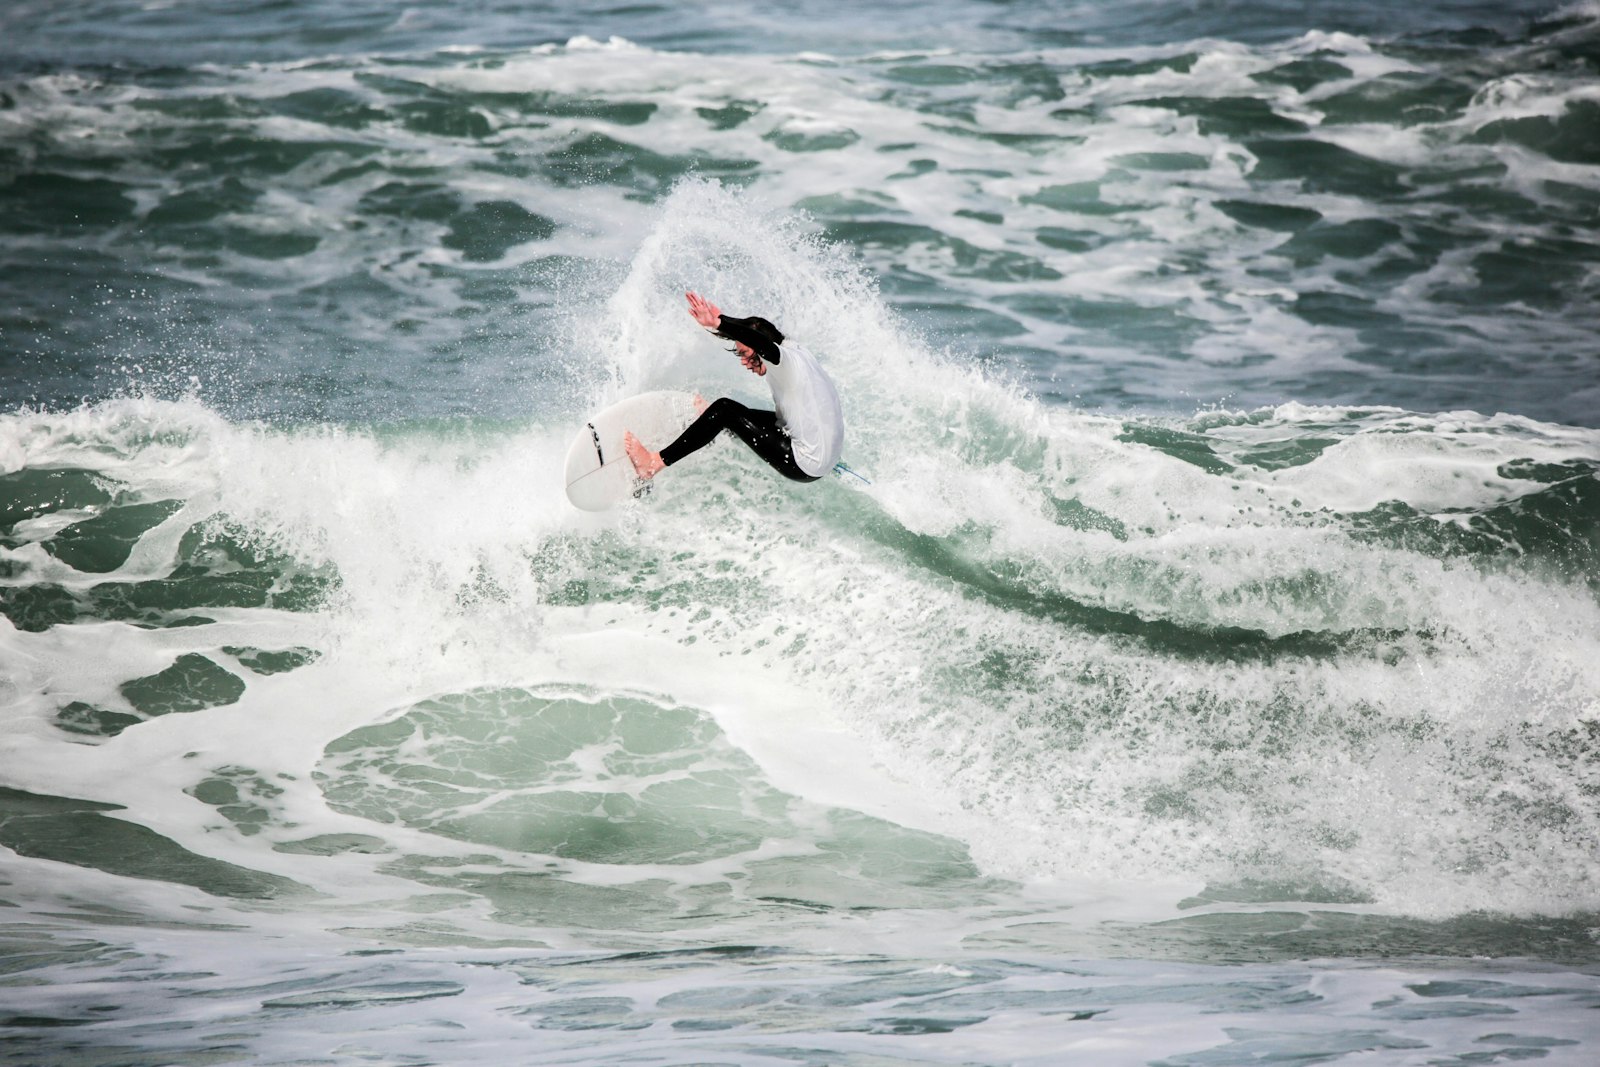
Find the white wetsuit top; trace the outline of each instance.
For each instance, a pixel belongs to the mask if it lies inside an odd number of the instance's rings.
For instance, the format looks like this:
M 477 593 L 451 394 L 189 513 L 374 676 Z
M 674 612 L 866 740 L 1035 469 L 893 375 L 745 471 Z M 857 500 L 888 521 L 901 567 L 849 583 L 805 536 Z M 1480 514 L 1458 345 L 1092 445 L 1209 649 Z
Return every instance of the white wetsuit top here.
M 794 343 L 784 343 L 780 348 L 779 363 L 766 362 L 766 377 L 771 389 L 778 418 L 789 437 L 795 462 L 807 474 L 818 477 L 828 472 L 839 460 L 842 452 L 844 429 L 841 405 L 834 384 L 808 349 Z

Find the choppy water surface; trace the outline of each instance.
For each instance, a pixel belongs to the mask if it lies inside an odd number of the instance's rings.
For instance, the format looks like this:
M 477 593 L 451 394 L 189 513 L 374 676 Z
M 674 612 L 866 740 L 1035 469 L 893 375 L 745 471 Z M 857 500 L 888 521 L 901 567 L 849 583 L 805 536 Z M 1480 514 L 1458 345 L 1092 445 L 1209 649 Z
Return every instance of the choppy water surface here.
M 1600 602 L 1597 9 L 1431 3 L 1308 16 L 1298 4 L 742 5 L 591 10 L 505 5 L 143 4 L 13 5 L 0 15 L 0 853 L 0 1063 L 1315 1063 L 1592 1063 L 1600 1018 Z M 772 318 L 822 356 L 845 398 L 848 462 L 871 478 L 792 487 L 726 442 L 671 472 L 644 503 L 593 517 L 566 505 L 555 470 L 584 411 L 645 388 L 761 395 L 681 310 L 685 287 Z

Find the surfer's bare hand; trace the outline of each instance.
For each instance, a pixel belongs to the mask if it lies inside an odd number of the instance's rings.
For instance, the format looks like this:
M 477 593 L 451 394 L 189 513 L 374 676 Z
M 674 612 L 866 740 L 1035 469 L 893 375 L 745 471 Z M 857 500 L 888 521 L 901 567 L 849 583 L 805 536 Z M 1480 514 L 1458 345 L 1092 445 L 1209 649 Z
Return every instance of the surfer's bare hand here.
M 718 307 L 693 292 L 687 292 L 687 297 L 690 313 L 700 325 L 709 330 L 716 329 L 720 321 L 721 313 Z

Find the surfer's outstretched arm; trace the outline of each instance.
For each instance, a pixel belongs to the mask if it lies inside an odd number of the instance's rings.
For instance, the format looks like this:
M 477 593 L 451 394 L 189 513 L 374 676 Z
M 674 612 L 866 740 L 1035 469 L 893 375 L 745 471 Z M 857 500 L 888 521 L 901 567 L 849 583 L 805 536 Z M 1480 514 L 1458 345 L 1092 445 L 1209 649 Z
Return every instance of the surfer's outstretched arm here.
M 751 350 L 768 363 L 776 365 L 781 361 L 781 348 L 784 336 L 772 323 L 762 317 L 733 318 L 722 313 L 718 306 L 691 292 L 686 294 L 691 314 L 701 326 L 721 337 Z
M 703 327 L 709 330 L 716 331 L 721 315 L 720 309 L 714 304 L 708 301 L 691 291 L 686 294 L 691 315 Z

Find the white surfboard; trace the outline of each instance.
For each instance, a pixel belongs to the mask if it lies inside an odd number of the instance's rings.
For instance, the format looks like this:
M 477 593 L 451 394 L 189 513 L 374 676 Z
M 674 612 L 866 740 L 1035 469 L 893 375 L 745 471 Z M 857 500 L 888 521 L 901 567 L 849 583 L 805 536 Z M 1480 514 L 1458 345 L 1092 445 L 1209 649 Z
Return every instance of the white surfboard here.
M 676 438 L 696 417 L 691 393 L 661 390 L 627 398 L 592 416 L 580 430 L 569 449 L 566 460 L 565 479 L 568 498 L 577 508 L 590 511 L 606 510 L 631 497 L 639 497 L 649 490 L 651 482 L 638 477 L 623 448 L 623 433 L 630 430 L 648 447 L 656 452 Z

